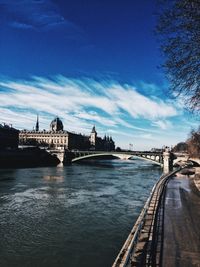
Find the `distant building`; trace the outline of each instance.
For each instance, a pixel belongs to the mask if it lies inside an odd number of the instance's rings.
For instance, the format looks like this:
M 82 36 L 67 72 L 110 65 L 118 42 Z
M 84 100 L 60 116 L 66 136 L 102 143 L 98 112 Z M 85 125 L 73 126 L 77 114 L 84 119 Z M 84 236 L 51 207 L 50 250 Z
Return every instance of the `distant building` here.
M 57 117 L 51 122 L 49 131 L 44 130 L 42 131 L 39 130 L 39 120 L 37 116 L 37 120 L 35 130 L 30 131 L 26 130 L 20 131 L 19 138 L 21 145 L 36 145 L 49 147 L 55 148 L 62 147 L 69 150 L 73 149 L 86 150 L 103 150 L 110 151 L 115 149 L 115 144 L 111 137 L 104 136 L 104 138 L 98 137 L 96 131 L 95 126 L 93 127 L 90 135 L 88 136 L 80 134 L 73 133 L 68 131 L 65 131 L 63 125 L 62 121 Z
M 0 124 L 0 149 L 12 148 L 10 149 L 16 148 L 18 147 L 19 139 L 19 131 L 12 127 L 12 126 L 5 124 L 4 125 Z

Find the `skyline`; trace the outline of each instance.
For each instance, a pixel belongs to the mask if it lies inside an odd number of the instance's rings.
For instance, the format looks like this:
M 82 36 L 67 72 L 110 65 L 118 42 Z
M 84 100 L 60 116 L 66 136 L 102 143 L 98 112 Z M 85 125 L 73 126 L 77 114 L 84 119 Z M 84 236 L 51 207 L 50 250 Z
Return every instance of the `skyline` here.
M 99 135 L 109 134 L 113 136 L 117 146 L 128 148 L 131 142 L 134 149 L 144 150 L 165 145 L 171 146 L 186 139 L 191 129 L 198 126 L 197 120 L 185 110 L 181 100 L 170 98 L 168 94 L 168 84 L 162 70 L 158 67 L 162 62 L 159 45 L 154 34 L 156 1 L 134 1 L 126 0 L 126 4 L 121 1 L 85 1 L 78 0 L 73 3 L 67 3 L 63 1 L 31 1 L 21 0 L 17 2 L 0 0 L 0 7 L 3 12 L 0 30 L 2 38 L 0 44 L 0 95 L 1 99 L 0 108 L 1 114 L 0 121 L 10 123 L 15 127 L 21 129 L 32 129 L 35 125 L 37 113 L 39 114 L 41 128 L 48 129 L 51 121 L 55 116 L 59 116 L 63 121 L 65 130 L 88 134 L 95 123 Z

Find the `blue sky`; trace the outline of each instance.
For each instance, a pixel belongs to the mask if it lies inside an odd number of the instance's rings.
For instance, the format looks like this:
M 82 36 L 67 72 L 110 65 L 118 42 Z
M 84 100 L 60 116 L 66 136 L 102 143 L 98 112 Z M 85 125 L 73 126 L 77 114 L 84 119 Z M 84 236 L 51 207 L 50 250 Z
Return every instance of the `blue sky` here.
M 134 149 L 148 149 L 165 145 L 173 145 L 186 139 L 191 127 L 197 127 L 197 121 L 191 115 L 184 111 L 182 102 L 170 98 L 167 93 L 168 85 L 163 73 L 159 66 L 162 62 L 158 43 L 154 34 L 155 21 L 156 1 L 140 0 L 117 0 L 81 0 L 70 1 L 30 0 L 0 0 L 0 8 L 1 12 L 0 25 L 0 121 L 10 123 L 17 128 L 22 129 L 26 128 L 32 129 L 35 123 L 36 115 L 40 115 L 40 128 L 48 129 L 50 121 L 57 115 L 62 119 L 66 130 L 88 134 L 95 123 L 99 135 L 110 134 L 119 146 L 126 148 L 132 143 Z

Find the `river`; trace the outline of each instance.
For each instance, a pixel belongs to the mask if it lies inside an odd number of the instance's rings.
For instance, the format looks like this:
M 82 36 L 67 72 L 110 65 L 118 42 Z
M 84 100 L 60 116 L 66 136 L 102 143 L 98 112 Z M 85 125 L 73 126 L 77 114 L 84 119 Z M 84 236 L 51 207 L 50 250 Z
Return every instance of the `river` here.
M 162 173 L 161 167 L 142 160 L 104 160 L 61 167 L 32 168 L 16 169 L 0 169 L 0 267 L 105 267 L 110 267 L 122 246 L 143 206 L 153 186 Z

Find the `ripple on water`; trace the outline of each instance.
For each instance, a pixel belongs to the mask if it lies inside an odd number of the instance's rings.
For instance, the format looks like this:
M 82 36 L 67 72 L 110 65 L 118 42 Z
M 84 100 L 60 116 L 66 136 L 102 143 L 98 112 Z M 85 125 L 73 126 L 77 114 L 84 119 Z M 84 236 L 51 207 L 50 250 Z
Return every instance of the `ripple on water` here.
M 93 267 L 110 266 L 133 225 L 156 180 L 162 172 L 159 168 L 138 160 L 128 161 L 115 161 L 97 162 L 91 165 L 74 165 L 65 167 L 51 168 L 20 169 L 13 171 L 0 171 L 3 177 L 9 177 L 9 180 L 0 181 L 0 212 L 1 216 L 0 225 L 0 267 L 13 266 L 17 267 L 30 266 L 47 267 L 60 266 L 70 266 Z

